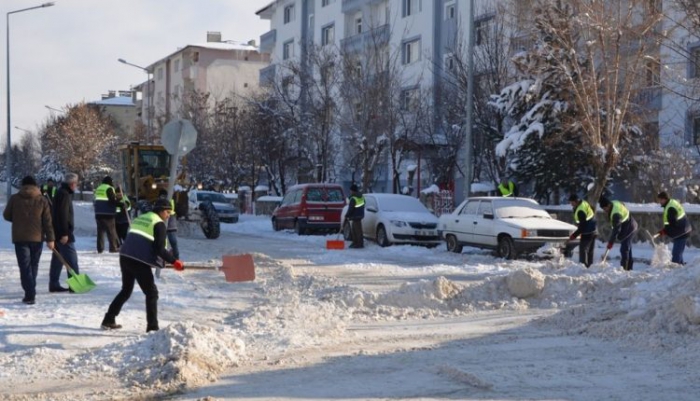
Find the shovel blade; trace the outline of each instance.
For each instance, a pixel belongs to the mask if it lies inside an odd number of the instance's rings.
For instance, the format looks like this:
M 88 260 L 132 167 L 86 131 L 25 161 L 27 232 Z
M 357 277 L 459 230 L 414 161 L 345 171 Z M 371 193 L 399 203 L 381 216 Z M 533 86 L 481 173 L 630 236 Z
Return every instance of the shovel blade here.
M 86 293 L 90 291 L 96 287 L 96 284 L 85 274 L 78 274 L 70 277 L 67 281 L 69 288 L 75 293 Z
M 326 247 L 327 249 L 332 250 L 341 250 L 345 249 L 345 241 L 343 240 L 327 240 Z
M 222 265 L 220 270 L 224 272 L 226 281 L 228 282 L 255 281 L 255 269 L 252 255 L 248 254 L 242 254 L 240 255 L 223 255 Z

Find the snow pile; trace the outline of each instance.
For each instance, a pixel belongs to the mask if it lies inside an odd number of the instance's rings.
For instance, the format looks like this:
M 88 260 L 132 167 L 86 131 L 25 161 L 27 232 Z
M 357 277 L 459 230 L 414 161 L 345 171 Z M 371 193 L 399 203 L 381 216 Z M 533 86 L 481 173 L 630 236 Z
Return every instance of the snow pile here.
M 109 374 L 114 374 L 126 381 L 129 386 L 164 391 L 171 391 L 187 387 L 193 387 L 217 380 L 219 374 L 225 369 L 238 365 L 245 355 L 245 347 L 243 341 L 229 333 L 190 322 L 172 324 L 166 328 L 148 335 L 144 335 L 121 342 L 108 345 L 99 350 L 78 356 L 73 361 L 73 365 L 70 369 L 76 372 L 102 371 Z
M 529 298 L 539 295 L 543 289 L 545 284 L 545 276 L 538 271 L 532 268 L 525 268 L 527 269 L 518 270 L 509 275 L 506 279 L 507 286 L 510 293 L 514 296 L 520 298 Z

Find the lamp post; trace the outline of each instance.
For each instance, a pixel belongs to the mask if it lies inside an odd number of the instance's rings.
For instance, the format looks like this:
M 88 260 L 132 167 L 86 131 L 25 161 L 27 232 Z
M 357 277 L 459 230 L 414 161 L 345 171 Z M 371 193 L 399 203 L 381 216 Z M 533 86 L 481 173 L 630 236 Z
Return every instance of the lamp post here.
M 7 80 L 6 85 L 7 107 L 7 134 L 6 157 L 7 190 L 6 195 L 8 199 L 12 192 L 12 180 L 13 172 L 11 148 L 11 100 L 10 81 L 10 15 L 36 9 L 50 7 L 54 5 L 54 2 L 48 2 L 40 5 L 8 12 L 6 14 L 6 76 Z
M 55 108 L 47 105 L 44 106 L 44 107 L 53 112 L 62 113 L 60 114 L 65 114 L 65 111 L 60 109 Z
M 465 199 L 471 195 L 471 189 L 473 170 L 473 146 L 472 141 L 473 133 L 472 133 L 474 122 L 474 108 L 473 104 L 474 88 L 474 48 L 475 44 L 474 13 L 474 0 L 469 0 L 468 31 L 469 32 L 467 53 L 468 61 L 467 100 L 466 107 L 465 146 L 465 190 L 464 188 Z
M 120 63 L 134 67 L 146 72 L 147 76 L 147 86 L 146 84 L 147 100 L 146 104 L 147 110 L 147 143 L 151 143 L 152 133 L 152 124 L 151 101 L 151 73 L 147 68 L 128 62 L 122 58 L 117 59 Z

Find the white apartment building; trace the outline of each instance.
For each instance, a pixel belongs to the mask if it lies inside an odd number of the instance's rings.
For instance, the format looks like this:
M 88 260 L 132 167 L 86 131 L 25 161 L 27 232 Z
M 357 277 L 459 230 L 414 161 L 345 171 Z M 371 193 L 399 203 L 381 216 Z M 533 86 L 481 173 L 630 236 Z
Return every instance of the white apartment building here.
M 261 84 L 281 74 L 279 65 L 289 60 L 304 59 L 305 43 L 320 45 L 331 44 L 343 49 L 360 48 L 370 36 L 386 38 L 389 48 L 400 51 L 406 94 L 421 87 L 431 87 L 440 81 L 451 60 L 450 49 L 455 49 L 455 39 L 468 43 L 468 29 L 464 29 L 469 17 L 469 0 L 274 0 L 257 12 L 258 17 L 270 21 L 270 30 L 260 37 L 260 51 L 270 54 L 271 64 L 260 71 Z M 692 92 L 697 88 L 700 75 L 700 38 L 693 38 L 685 30 L 673 28 L 674 42 L 684 43 L 691 58 L 663 45 L 659 47 L 658 61 L 650 60 L 648 78 L 639 90 L 636 101 L 649 111 L 645 114 L 645 132 L 655 132 L 661 147 L 674 145 L 695 148 L 700 155 L 700 94 Z M 490 22 L 495 16 L 498 5 L 503 5 L 518 28 L 532 23 L 532 10 L 528 0 L 475 0 L 474 20 L 476 49 L 478 53 L 480 39 L 489 34 Z M 522 35 L 516 27 L 506 39 L 511 49 L 527 48 L 533 44 L 528 35 Z M 655 7 L 666 7 L 667 0 L 659 0 L 648 3 Z M 463 191 L 457 178 L 455 192 L 460 195 Z M 672 24 L 674 19 L 672 15 L 664 24 Z M 664 26 L 659 29 L 670 30 L 671 26 Z M 430 182 L 422 182 L 424 188 Z M 381 192 L 383 188 L 373 188 Z
M 116 124 L 116 133 L 121 143 L 126 142 L 132 139 L 131 135 L 133 135 L 135 123 L 137 120 L 137 114 L 136 105 L 134 104 L 132 91 L 118 91 L 110 90 L 108 93 L 101 96 L 101 100 L 89 103 L 99 107 L 101 112 L 105 113 L 111 117 Z
M 269 65 L 270 55 L 259 52 L 254 41 L 247 42 L 223 41 L 219 32 L 208 32 L 206 43 L 189 44 L 145 67 L 150 79 L 136 86 L 137 107 L 141 110 L 139 114 L 144 125 L 156 133 L 152 138 L 158 143 L 159 125 L 166 123 L 171 119 L 180 117 L 183 94 L 197 92 L 211 94 L 211 102 L 229 97 L 251 95 L 258 87 L 259 70 Z

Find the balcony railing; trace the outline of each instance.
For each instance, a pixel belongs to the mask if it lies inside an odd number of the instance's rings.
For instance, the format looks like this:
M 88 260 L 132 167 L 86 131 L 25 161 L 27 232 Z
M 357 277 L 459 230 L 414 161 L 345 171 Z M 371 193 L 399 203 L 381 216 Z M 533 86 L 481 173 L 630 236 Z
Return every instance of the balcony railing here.
M 386 24 L 365 32 L 351 36 L 341 40 L 341 46 L 344 51 L 351 52 L 359 51 L 365 48 L 382 45 L 388 43 L 390 34 L 389 25 Z
M 276 71 L 277 64 L 273 64 L 259 70 L 259 82 L 260 86 L 266 86 L 271 84 L 275 81 Z
M 347 13 L 359 11 L 364 5 L 370 5 L 385 0 L 342 0 L 342 5 L 341 9 L 343 13 Z
M 276 30 L 274 29 L 267 32 L 260 37 L 260 46 L 259 48 L 261 53 L 270 53 L 273 49 L 276 42 Z

